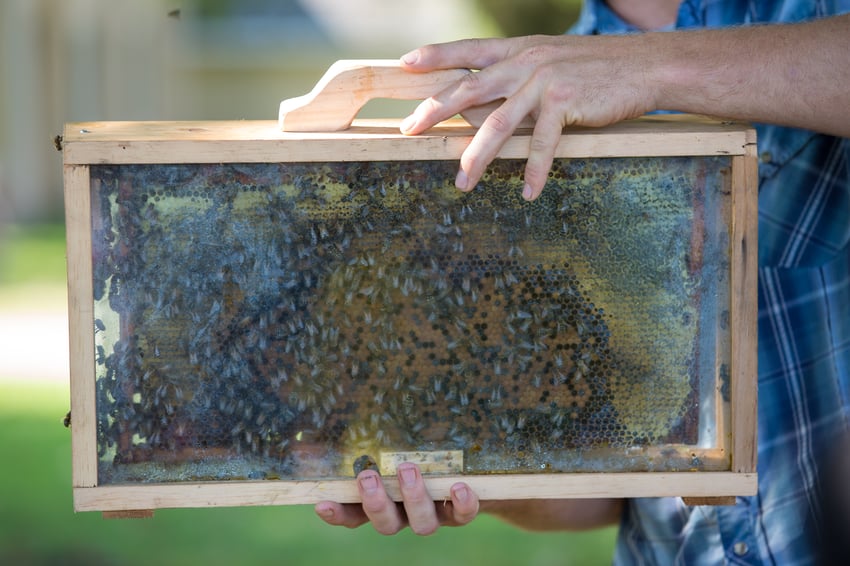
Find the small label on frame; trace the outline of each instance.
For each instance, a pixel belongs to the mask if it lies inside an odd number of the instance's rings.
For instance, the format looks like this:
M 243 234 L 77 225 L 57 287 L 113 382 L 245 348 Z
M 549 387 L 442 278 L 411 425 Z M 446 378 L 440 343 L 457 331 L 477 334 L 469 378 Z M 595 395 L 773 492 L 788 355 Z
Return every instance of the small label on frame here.
M 396 474 L 397 465 L 403 462 L 415 462 L 423 474 L 433 473 L 460 474 L 463 470 L 463 450 L 445 450 L 442 451 L 385 452 L 380 454 L 380 472 L 383 476 Z

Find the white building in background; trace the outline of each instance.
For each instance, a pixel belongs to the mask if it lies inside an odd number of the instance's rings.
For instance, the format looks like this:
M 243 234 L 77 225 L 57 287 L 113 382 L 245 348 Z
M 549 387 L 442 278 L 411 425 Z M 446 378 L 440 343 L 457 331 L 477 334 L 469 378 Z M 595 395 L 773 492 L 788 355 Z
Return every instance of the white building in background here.
M 53 140 L 66 122 L 109 120 L 274 119 L 281 99 L 307 93 L 332 61 L 343 58 L 393 58 L 421 44 L 495 33 L 470 0 L 1 0 L 0 5 L 0 223 L 61 218 L 63 210 L 61 154 L 54 149 Z M 400 112 L 397 106 L 367 108 L 365 112 Z

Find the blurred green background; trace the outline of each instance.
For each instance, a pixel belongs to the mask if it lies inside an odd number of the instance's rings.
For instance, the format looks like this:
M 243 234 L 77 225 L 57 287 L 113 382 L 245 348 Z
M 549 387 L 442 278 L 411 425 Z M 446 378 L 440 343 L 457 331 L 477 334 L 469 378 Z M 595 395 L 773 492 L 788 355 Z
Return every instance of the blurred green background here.
M 354 530 L 326 527 L 308 506 L 217 509 L 158 510 L 151 520 L 104 520 L 99 513 L 72 512 L 70 431 L 61 425 L 69 404 L 65 242 L 60 155 L 51 142 L 66 121 L 115 120 L 274 118 L 279 100 L 307 92 L 330 63 L 339 58 L 392 58 L 422 43 L 471 36 L 563 32 L 577 16 L 577 0 L 494 0 L 395 2 L 380 0 L 3 0 L 0 4 L 0 270 L 0 452 L 0 565 L 251 564 L 344 564 L 351 566 L 398 561 L 406 564 L 587 565 L 610 563 L 615 528 L 587 533 L 527 533 L 483 515 L 465 528 L 442 529 L 432 537 L 419 538 L 406 531 L 396 537 L 382 537 L 367 526 Z M 346 36 L 347 14 L 357 9 L 386 29 L 399 28 L 398 12 L 413 13 L 415 9 L 436 12 L 430 28 L 421 24 L 391 36 L 366 29 Z M 365 111 L 381 115 L 394 111 L 392 106 L 375 106 Z

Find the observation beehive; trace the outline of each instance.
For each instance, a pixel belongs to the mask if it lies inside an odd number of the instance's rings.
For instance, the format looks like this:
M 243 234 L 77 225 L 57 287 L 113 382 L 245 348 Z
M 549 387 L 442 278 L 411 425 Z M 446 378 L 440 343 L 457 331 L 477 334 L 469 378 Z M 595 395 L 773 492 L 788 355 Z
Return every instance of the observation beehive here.
M 658 116 L 600 129 L 581 129 L 564 134 L 543 196 L 529 204 L 519 197 L 530 132 L 515 134 L 474 191 L 462 194 L 452 186 L 458 158 L 474 132 L 465 122 L 449 121 L 416 138 L 398 135 L 396 122 L 359 120 L 343 133 L 281 133 L 274 122 L 77 123 L 66 126 L 64 142 L 71 335 L 74 497 L 76 510 L 127 511 L 165 507 L 278 504 L 358 500 L 353 478 L 361 457 L 373 458 L 388 476 L 397 461 L 414 458 L 424 466 L 431 496 L 441 500 L 459 476 L 484 498 L 679 496 L 700 497 L 744 495 L 755 490 L 755 237 L 756 186 L 753 131 L 744 126 L 687 116 Z

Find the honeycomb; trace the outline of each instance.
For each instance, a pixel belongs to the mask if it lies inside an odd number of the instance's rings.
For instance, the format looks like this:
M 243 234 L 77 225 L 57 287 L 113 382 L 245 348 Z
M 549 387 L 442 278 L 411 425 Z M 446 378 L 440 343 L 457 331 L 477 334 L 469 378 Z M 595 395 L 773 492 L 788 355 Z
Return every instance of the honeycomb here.
M 497 160 L 474 191 L 461 194 L 452 184 L 456 163 L 443 161 L 186 165 L 107 165 L 91 167 L 99 479 L 101 483 L 335 477 L 354 475 L 352 466 L 386 452 L 463 450 L 463 473 L 679 469 L 683 462 L 645 451 L 645 447 L 706 445 L 706 431 L 714 430 L 716 377 L 728 359 L 728 312 L 728 158 L 557 159 L 542 197 L 530 204 L 520 199 L 522 161 Z

